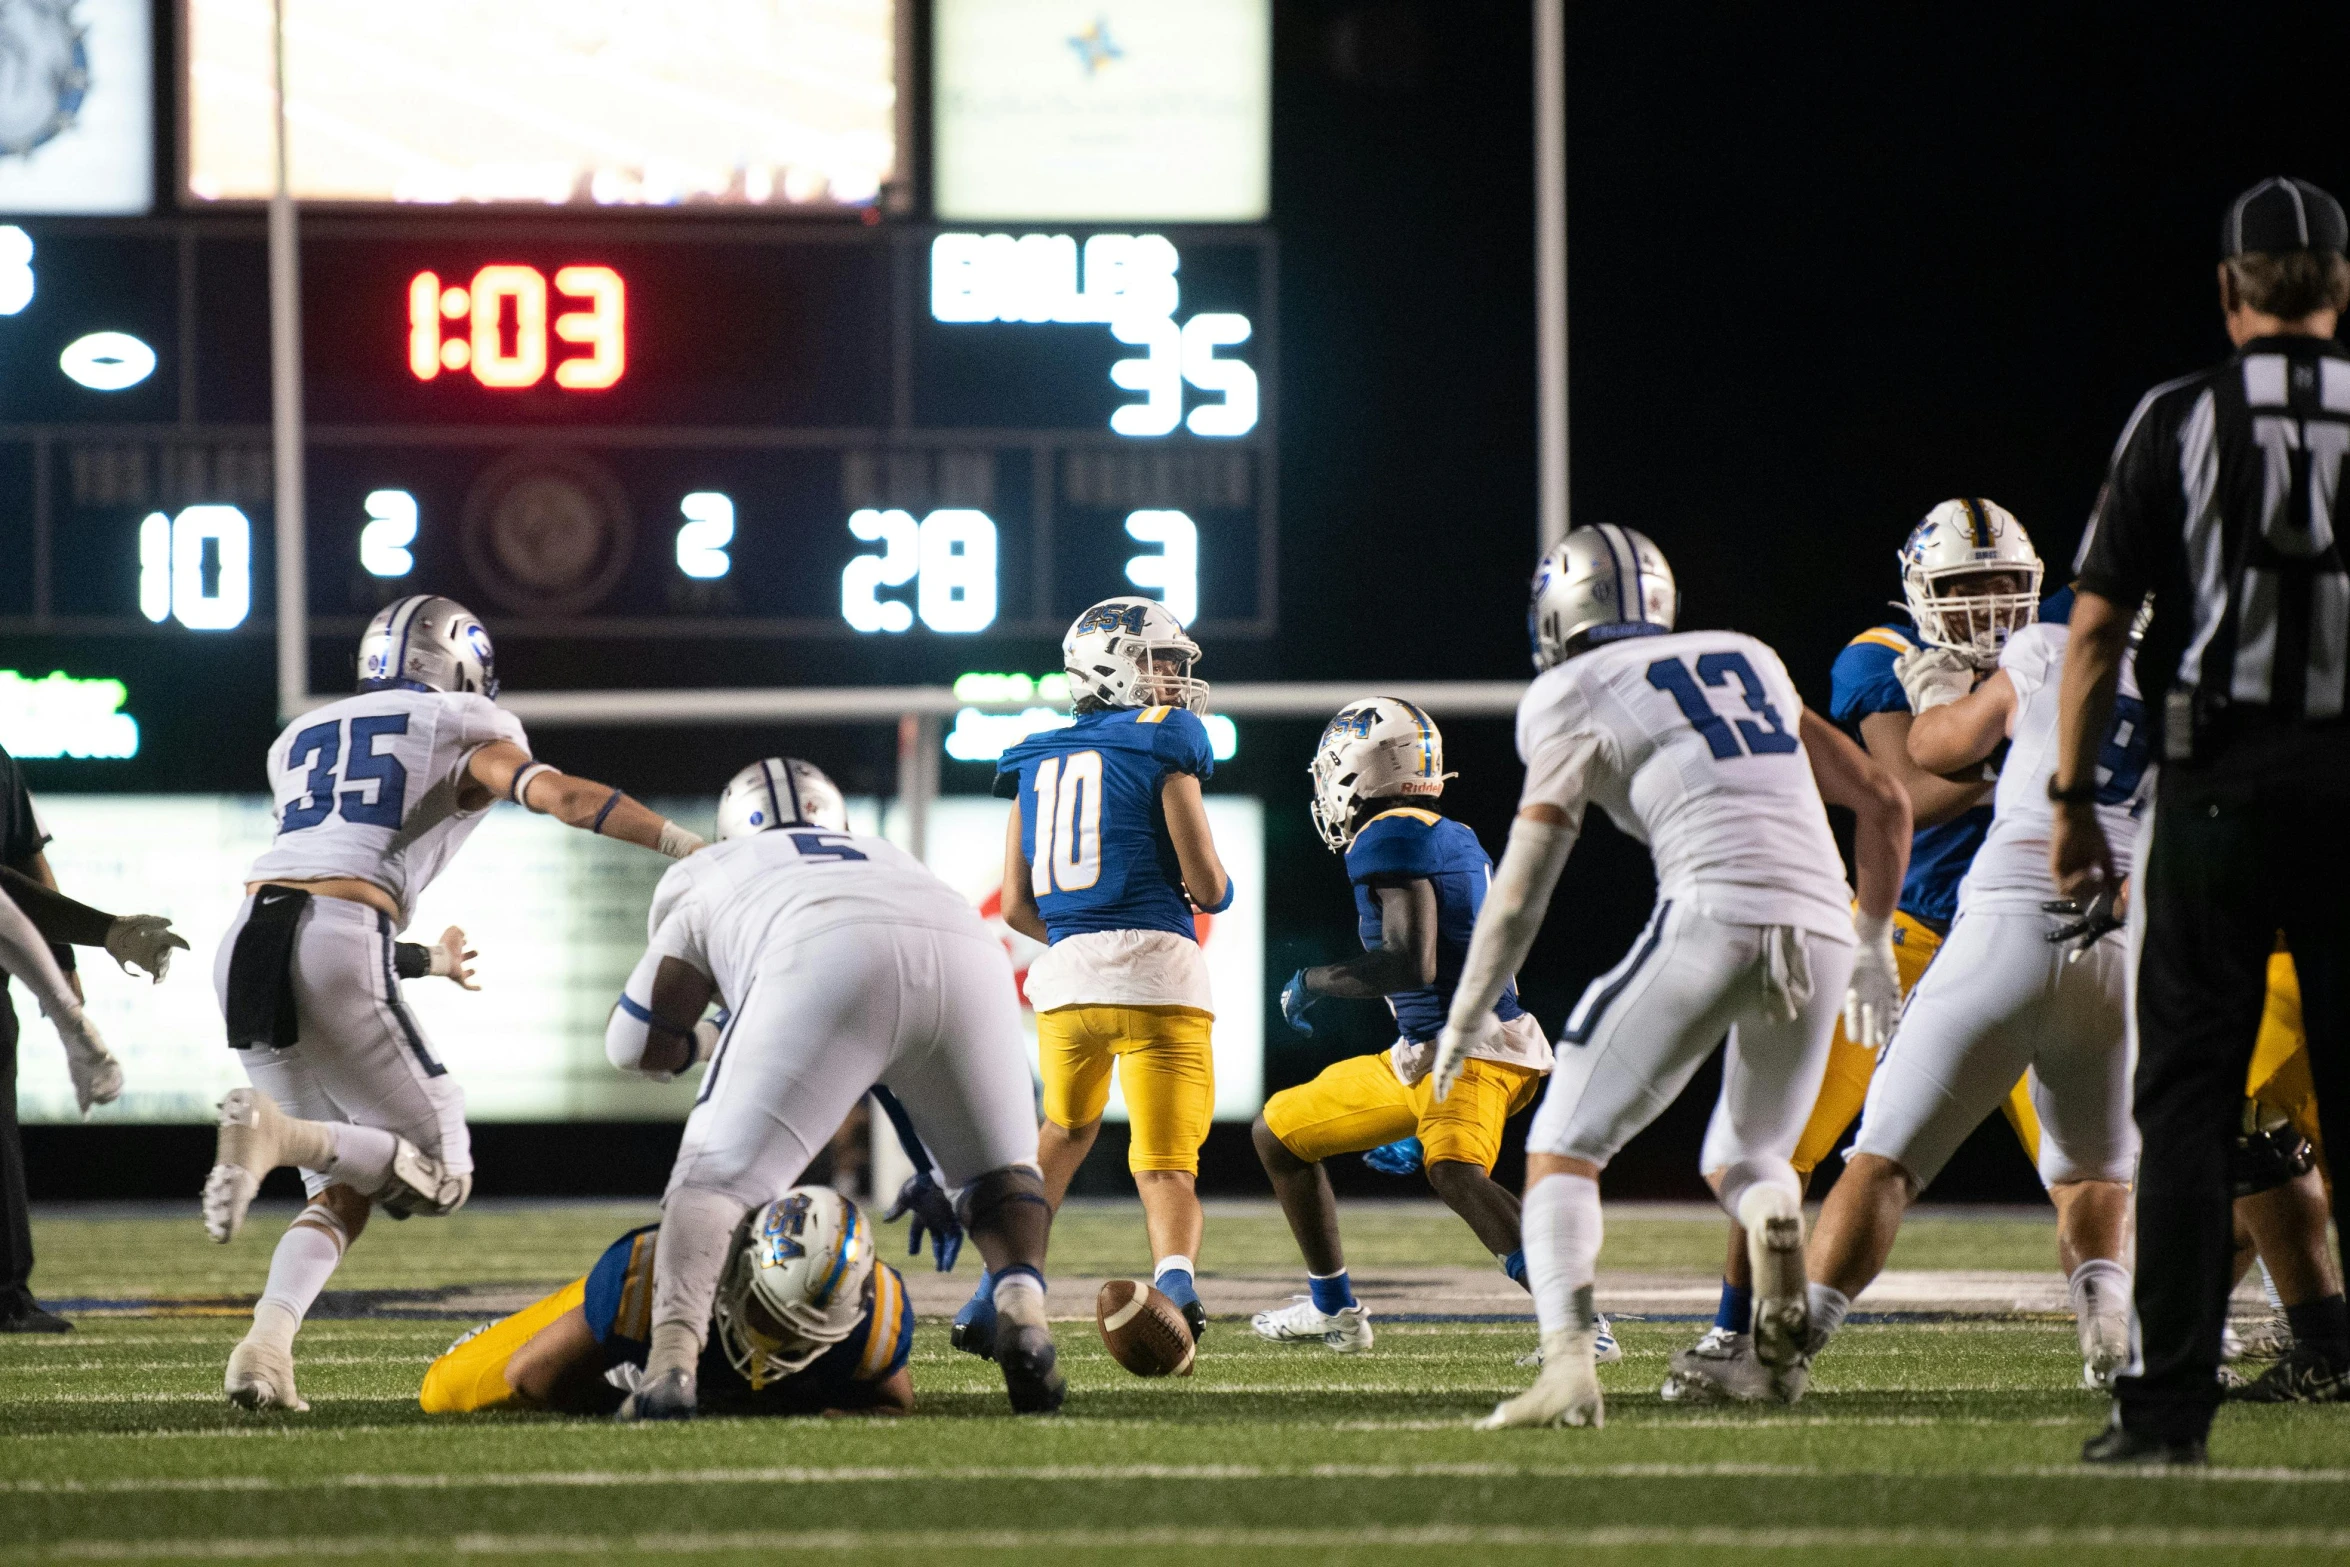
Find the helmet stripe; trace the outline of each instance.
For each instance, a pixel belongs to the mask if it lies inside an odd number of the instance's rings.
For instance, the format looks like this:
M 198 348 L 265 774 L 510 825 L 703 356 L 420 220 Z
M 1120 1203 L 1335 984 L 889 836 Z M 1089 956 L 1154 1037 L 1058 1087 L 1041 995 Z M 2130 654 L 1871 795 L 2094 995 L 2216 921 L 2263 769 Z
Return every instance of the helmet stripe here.
M 1415 704 L 1398 699 L 1400 705 L 1411 715 L 1418 729 L 1421 758 L 1419 775 L 1424 778 L 1434 777 L 1436 770 L 1434 755 L 1435 728 L 1426 713 Z
M 1625 584 L 1627 573 L 1625 542 L 1620 536 L 1621 530 L 1614 525 L 1602 523 L 1596 529 L 1608 548 L 1614 569 L 1618 614 L 1619 621 L 1628 621 L 1633 618 L 1626 601 Z M 1637 575 L 1636 560 L 1631 566 L 1630 574 Z
M 387 677 L 395 681 L 404 681 L 406 677 L 406 655 L 413 626 L 423 606 L 428 600 L 421 596 L 410 596 L 395 612 L 392 623 L 398 627 L 398 645 Z
M 1993 547 L 1993 539 L 1987 510 L 1983 501 L 1971 497 L 1963 500 L 1968 514 L 1975 549 L 1989 549 Z
M 843 1198 L 847 1221 L 835 1249 L 830 1270 L 822 1284 L 814 1294 L 813 1303 L 819 1306 L 828 1306 L 862 1240 L 862 1215 L 856 1204 Z
M 774 825 L 782 825 L 785 819 L 780 801 L 775 788 L 774 767 L 771 762 L 763 759 L 760 764 L 762 776 L 769 797 L 771 820 Z

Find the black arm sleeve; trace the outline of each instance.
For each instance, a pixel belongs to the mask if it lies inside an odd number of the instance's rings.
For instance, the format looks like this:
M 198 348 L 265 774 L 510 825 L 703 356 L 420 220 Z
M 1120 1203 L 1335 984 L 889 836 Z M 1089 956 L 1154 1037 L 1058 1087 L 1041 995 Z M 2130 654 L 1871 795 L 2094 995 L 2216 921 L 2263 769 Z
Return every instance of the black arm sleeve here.
M 421 944 L 409 942 L 396 942 L 394 949 L 394 969 L 397 977 L 404 980 L 425 977 L 431 975 L 431 949 Z
M 900 1101 L 884 1086 L 875 1083 L 871 1092 L 889 1120 L 902 1147 L 917 1171 L 935 1173 L 935 1165 L 916 1132 L 911 1118 Z
M 2185 503 L 2178 459 L 2178 387 L 2165 387 L 2148 394 L 2125 427 L 2075 561 L 2075 586 L 2133 610 L 2162 574 L 2163 551 L 2180 543 Z
M 0 866 L 0 883 L 45 939 L 53 943 L 103 947 L 116 916 L 85 905 L 52 889 L 13 868 Z

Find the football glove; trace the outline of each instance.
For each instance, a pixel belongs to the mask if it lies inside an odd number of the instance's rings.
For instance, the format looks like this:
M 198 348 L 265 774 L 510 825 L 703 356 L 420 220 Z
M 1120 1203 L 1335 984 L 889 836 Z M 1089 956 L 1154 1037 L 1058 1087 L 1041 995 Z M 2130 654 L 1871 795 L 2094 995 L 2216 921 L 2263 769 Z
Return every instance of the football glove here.
M 63 1045 L 77 1102 L 85 1120 L 94 1105 L 111 1103 L 121 1095 L 124 1079 L 120 1063 L 113 1057 L 95 1026 L 79 1008 L 52 1017 Z
M 1891 918 L 1855 914 L 1855 928 L 1859 943 L 1843 1009 L 1843 1025 L 1847 1040 L 1875 1052 L 1880 1061 L 1902 1007 L 1902 988 L 1891 939 Z
M 1441 1101 L 1445 1099 L 1465 1068 L 1471 1049 L 1483 1034 L 1499 1030 L 1498 1021 L 1489 1010 L 1481 1017 L 1479 1035 L 1460 1032 L 1448 1021 L 1440 1032 L 1431 1072 L 1434 1100 Z
M 1915 715 L 1965 697 L 1973 688 L 1977 671 L 1961 654 L 1947 648 L 1920 647 L 1903 654 L 1894 661 L 1894 672 Z
M 140 970 L 146 972 L 154 983 L 160 983 L 166 975 L 173 949 L 188 950 L 189 943 L 170 929 L 171 920 L 164 916 L 140 914 L 116 917 L 106 933 L 105 949 L 125 971 Z
M 1380 1173 L 1393 1176 L 1407 1176 L 1420 1170 L 1424 1161 L 1424 1147 L 1416 1136 L 1410 1136 L 1364 1152 L 1361 1157 L 1367 1167 Z
M 2076 962 L 2105 936 L 2125 926 L 2126 920 L 2116 909 L 2121 896 L 2119 886 L 2101 886 L 2085 902 L 2075 899 L 2064 899 L 2042 902 L 2041 911 L 2069 921 L 2046 934 L 2045 939 L 2051 945 L 2073 944 L 2066 962 Z
M 1303 1036 L 1311 1037 L 1315 1031 L 1307 1016 L 1311 1008 L 1322 998 L 1310 992 L 1306 984 L 1306 970 L 1301 967 L 1284 986 L 1280 995 L 1280 1003 L 1283 1019 L 1292 1030 Z
M 910 1214 L 908 1256 L 919 1256 L 927 1231 L 937 1272 L 951 1272 L 955 1266 L 965 1237 L 952 1200 L 929 1170 L 922 1170 L 907 1179 L 884 1218 L 885 1224 Z

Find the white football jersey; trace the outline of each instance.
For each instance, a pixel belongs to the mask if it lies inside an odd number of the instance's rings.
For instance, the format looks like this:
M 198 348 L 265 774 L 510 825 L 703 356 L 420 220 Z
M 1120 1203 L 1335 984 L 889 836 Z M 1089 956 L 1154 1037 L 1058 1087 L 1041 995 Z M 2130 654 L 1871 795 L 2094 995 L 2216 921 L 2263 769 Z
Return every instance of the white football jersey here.
M 2045 792 L 2057 766 L 2057 729 L 2061 672 L 2070 630 L 2063 624 L 2035 623 L 2012 634 L 1998 663 L 2014 687 L 2017 699 L 2011 741 L 1994 796 L 1994 822 L 1960 887 L 1960 910 L 1998 905 L 2031 909 L 2059 896 L 2048 870 L 2054 809 Z M 2123 658 L 2113 720 L 2097 759 L 2097 812 L 2117 865 L 2128 865 L 2152 789 L 2153 775 L 2144 711 L 2134 676 L 2134 657 Z
M 684 960 L 712 978 L 729 1006 L 740 1006 L 765 957 L 815 932 L 846 924 L 930 927 L 997 941 L 972 905 L 908 854 L 882 838 L 811 828 L 772 829 L 713 844 L 670 867 L 657 887 L 647 922 L 650 950 Z
M 362 879 L 393 897 L 404 929 L 417 899 L 478 825 L 488 809 L 460 811 L 458 797 L 463 768 L 475 749 L 498 739 L 529 749 L 520 721 L 481 695 L 391 689 L 347 697 L 297 718 L 271 746 L 267 763 L 280 826 L 272 847 L 253 863 L 247 880 Z
M 1518 749 L 1529 769 L 1522 803 L 1549 802 L 1579 823 L 1585 803 L 1597 804 L 1619 828 L 1648 845 L 1655 860 L 1659 900 L 1682 901 L 1725 923 L 1787 926 L 1850 939 L 1852 925 L 1843 867 L 1798 730 L 1801 700 L 1776 653 L 1751 636 L 1724 630 L 1629 638 L 1573 657 L 1536 678 L 1517 710 Z

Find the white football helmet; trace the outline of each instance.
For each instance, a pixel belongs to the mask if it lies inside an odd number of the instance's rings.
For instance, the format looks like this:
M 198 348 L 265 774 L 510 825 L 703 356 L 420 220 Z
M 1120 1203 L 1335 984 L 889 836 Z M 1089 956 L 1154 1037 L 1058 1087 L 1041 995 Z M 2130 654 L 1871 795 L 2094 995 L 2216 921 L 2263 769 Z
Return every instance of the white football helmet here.
M 1427 714 L 1415 705 L 1396 698 L 1372 697 L 1351 704 L 1339 712 L 1326 728 L 1308 770 L 1313 785 L 1312 818 L 1323 841 L 1334 851 L 1345 850 L 1356 836 L 1355 811 L 1364 800 L 1399 798 L 1436 798 L 1451 775 L 1444 771 L 1441 733 Z
M 358 651 L 358 690 L 363 692 L 395 688 L 452 693 L 473 692 L 495 699 L 499 691 L 490 636 L 472 612 L 452 599 L 435 595 L 417 595 L 402 598 L 378 611 L 363 634 Z
M 1101 600 L 1078 617 L 1063 639 L 1064 665 L 1073 699 L 1090 699 L 1101 707 L 1114 709 L 1169 705 L 1204 712 L 1208 685 L 1191 673 L 1203 655 L 1181 624 L 1160 602 L 1135 595 Z M 1171 672 L 1157 666 L 1170 662 L 1178 666 Z
M 719 799 L 716 816 L 716 836 L 721 842 L 776 828 L 817 826 L 837 833 L 849 831 L 844 796 L 830 778 L 812 764 L 796 758 L 767 758 L 744 767 L 726 785 Z
M 2010 511 L 1986 499 L 1964 498 L 1941 502 L 1913 529 L 1900 553 L 1906 604 L 1920 639 L 1928 645 L 1953 651 L 1979 667 L 1995 665 L 2008 636 L 2032 623 L 2037 611 L 2043 565 L 2022 525 Z M 2022 590 L 1992 593 L 1962 591 L 1967 585 L 1995 572 L 2022 578 Z
M 713 1320 L 729 1361 L 756 1389 L 806 1367 L 827 1349 L 847 1338 L 866 1311 L 866 1297 L 876 1260 L 872 1228 L 856 1204 L 830 1188 L 802 1186 L 752 1212 L 736 1232 L 716 1296 Z
M 1658 547 L 1640 532 L 1609 523 L 1575 529 L 1542 556 L 1534 576 L 1528 619 L 1535 669 L 1546 670 L 1591 646 L 1628 637 L 1670 632 L 1676 623 L 1679 595 L 1673 572 Z

